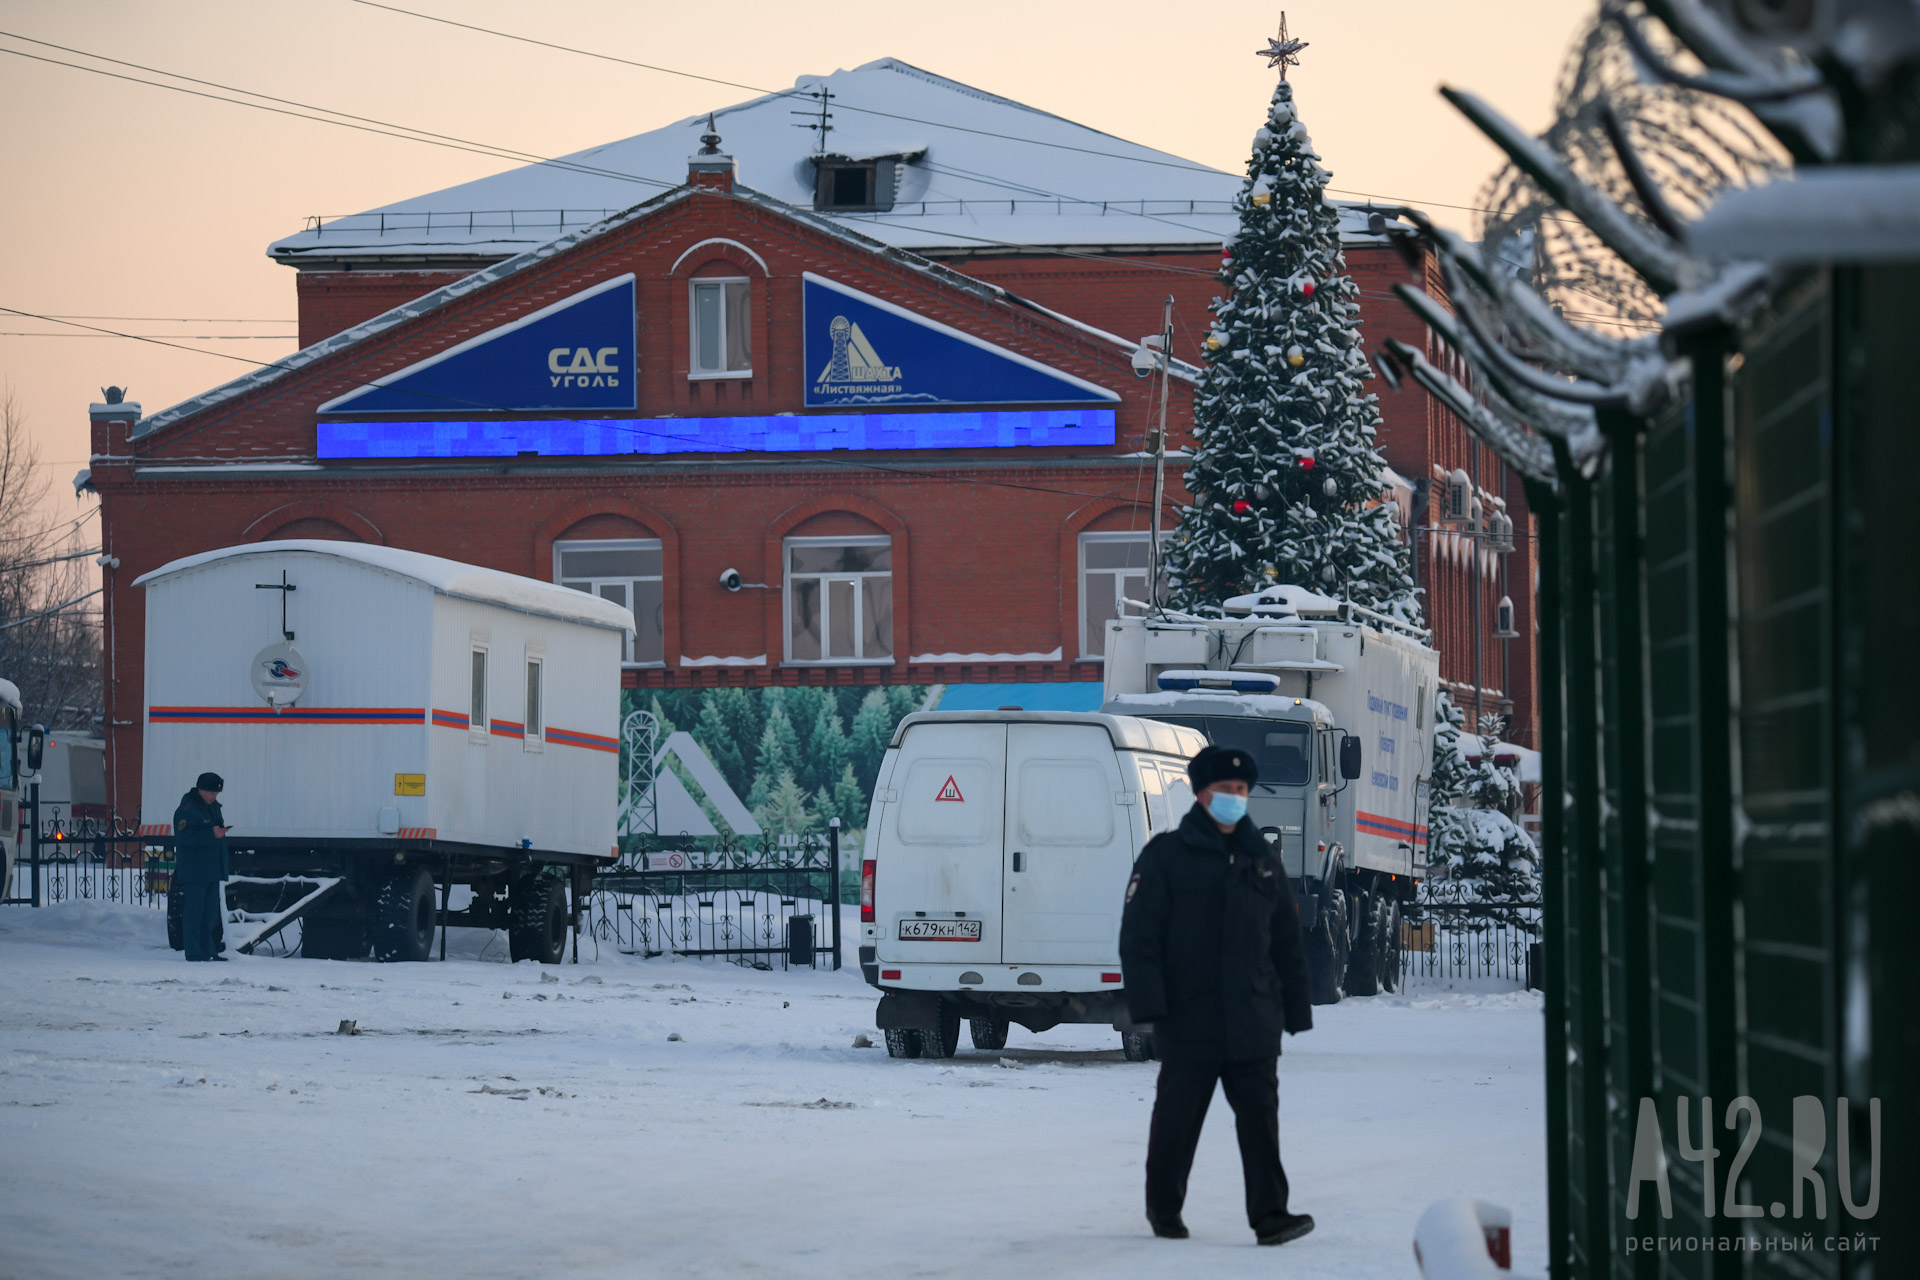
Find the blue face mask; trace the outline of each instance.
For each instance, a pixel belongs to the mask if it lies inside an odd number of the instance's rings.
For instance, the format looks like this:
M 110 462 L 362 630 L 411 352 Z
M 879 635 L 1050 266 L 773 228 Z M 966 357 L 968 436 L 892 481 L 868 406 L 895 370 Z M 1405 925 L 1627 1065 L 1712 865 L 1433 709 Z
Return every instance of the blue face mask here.
M 1224 825 L 1235 825 L 1247 814 L 1248 798 L 1243 795 L 1214 791 L 1207 804 L 1208 811 L 1215 820 Z

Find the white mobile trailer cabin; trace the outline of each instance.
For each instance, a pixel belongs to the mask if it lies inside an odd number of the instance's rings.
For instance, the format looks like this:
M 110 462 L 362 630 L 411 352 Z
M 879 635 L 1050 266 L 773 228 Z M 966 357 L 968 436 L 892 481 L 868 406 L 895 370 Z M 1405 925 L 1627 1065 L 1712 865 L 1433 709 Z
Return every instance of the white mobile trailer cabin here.
M 614 855 L 618 796 L 619 666 L 631 615 L 617 606 L 565 587 L 394 548 L 332 541 L 279 541 L 221 549 L 175 561 L 136 580 L 146 592 L 146 723 L 142 761 L 142 822 L 147 833 L 164 835 L 178 801 L 204 770 L 221 775 L 236 873 L 336 875 L 353 891 L 328 903 L 338 934 L 323 944 L 310 921 L 308 953 L 365 954 L 367 923 L 377 952 L 383 951 L 381 905 L 401 896 L 415 908 L 413 935 L 384 948 L 388 958 L 417 958 L 432 931 L 431 892 L 452 882 L 476 885 L 475 917 L 452 922 L 534 928 L 519 917 L 537 906 L 546 914 L 548 953 L 554 951 L 553 892 L 540 871 L 571 868 L 577 894 L 585 869 Z

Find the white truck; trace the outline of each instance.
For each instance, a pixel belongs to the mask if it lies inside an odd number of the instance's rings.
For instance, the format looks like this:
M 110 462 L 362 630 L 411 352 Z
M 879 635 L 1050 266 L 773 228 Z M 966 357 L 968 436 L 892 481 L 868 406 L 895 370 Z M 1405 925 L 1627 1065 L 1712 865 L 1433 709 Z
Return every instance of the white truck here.
M 203 770 L 222 775 L 234 876 L 228 883 L 229 906 L 252 918 L 242 950 L 300 918 L 303 956 L 426 960 L 437 928 L 447 924 L 508 929 L 511 958 L 558 962 L 593 869 L 613 859 L 619 787 L 619 669 L 631 615 L 623 607 L 568 588 L 395 548 L 333 541 L 278 541 L 231 547 L 176 560 L 136 580 L 146 592 L 146 703 L 142 761 L 142 835 L 165 837 L 176 805 Z M 462 911 L 448 909 L 455 884 L 472 890 Z
M 1227 602 L 1224 619 L 1171 614 L 1116 619 L 1107 626 L 1103 711 L 1196 728 L 1216 744 L 1243 748 L 1256 758 L 1261 779 L 1250 796 L 1249 815 L 1281 852 L 1296 893 L 1306 934 L 1313 1000 L 1321 1005 L 1398 985 L 1402 908 L 1426 873 L 1427 795 L 1433 760 L 1438 656 L 1411 627 L 1301 588 L 1281 585 Z
M 0 899 L 14 897 L 13 870 L 19 849 L 21 822 L 22 763 L 19 724 L 22 708 L 19 689 L 10 681 L 0 678 Z
M 1197 730 L 1126 715 L 1007 710 L 919 713 L 900 721 L 877 775 L 862 864 L 860 961 L 865 979 L 883 993 L 875 1017 L 892 1057 L 951 1057 L 964 1019 L 979 1050 L 1004 1049 L 1011 1022 L 1038 1033 L 1061 1023 L 1108 1023 L 1120 1032 L 1128 1058 L 1143 1060 L 1151 1049 L 1126 1016 L 1118 953 L 1120 917 L 1134 858 L 1152 834 L 1173 829 L 1192 805 L 1184 765 L 1206 742 Z

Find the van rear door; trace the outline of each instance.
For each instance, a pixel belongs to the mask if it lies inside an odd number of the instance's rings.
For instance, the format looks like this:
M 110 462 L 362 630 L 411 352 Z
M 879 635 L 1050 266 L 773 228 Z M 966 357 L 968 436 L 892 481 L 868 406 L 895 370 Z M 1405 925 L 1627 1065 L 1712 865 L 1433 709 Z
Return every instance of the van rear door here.
M 1006 753 L 1007 801 L 1004 845 L 1006 852 L 1003 959 L 1007 964 L 1115 964 L 1120 912 L 1136 849 L 1132 815 L 1142 806 L 1117 804 L 1117 794 L 1134 789 L 1122 783 L 1118 758 L 1103 726 L 1041 723 L 1007 725 Z
M 884 787 L 889 794 L 876 859 L 877 957 L 885 963 L 999 963 L 1001 955 L 1002 833 L 1007 725 L 1000 723 L 930 723 L 908 727 Z

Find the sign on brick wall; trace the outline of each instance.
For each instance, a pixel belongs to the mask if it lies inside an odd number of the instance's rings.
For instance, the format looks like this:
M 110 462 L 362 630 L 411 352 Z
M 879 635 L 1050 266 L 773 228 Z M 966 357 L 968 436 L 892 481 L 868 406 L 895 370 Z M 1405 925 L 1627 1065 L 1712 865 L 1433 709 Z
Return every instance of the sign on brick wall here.
M 810 407 L 898 404 L 951 405 L 1106 403 L 1121 399 L 1115 392 L 988 341 L 812 273 L 803 274 L 806 374 L 805 403 Z
M 627 274 L 603 282 L 521 318 L 485 332 L 319 406 L 319 412 L 337 414 L 636 409 L 635 276 Z

